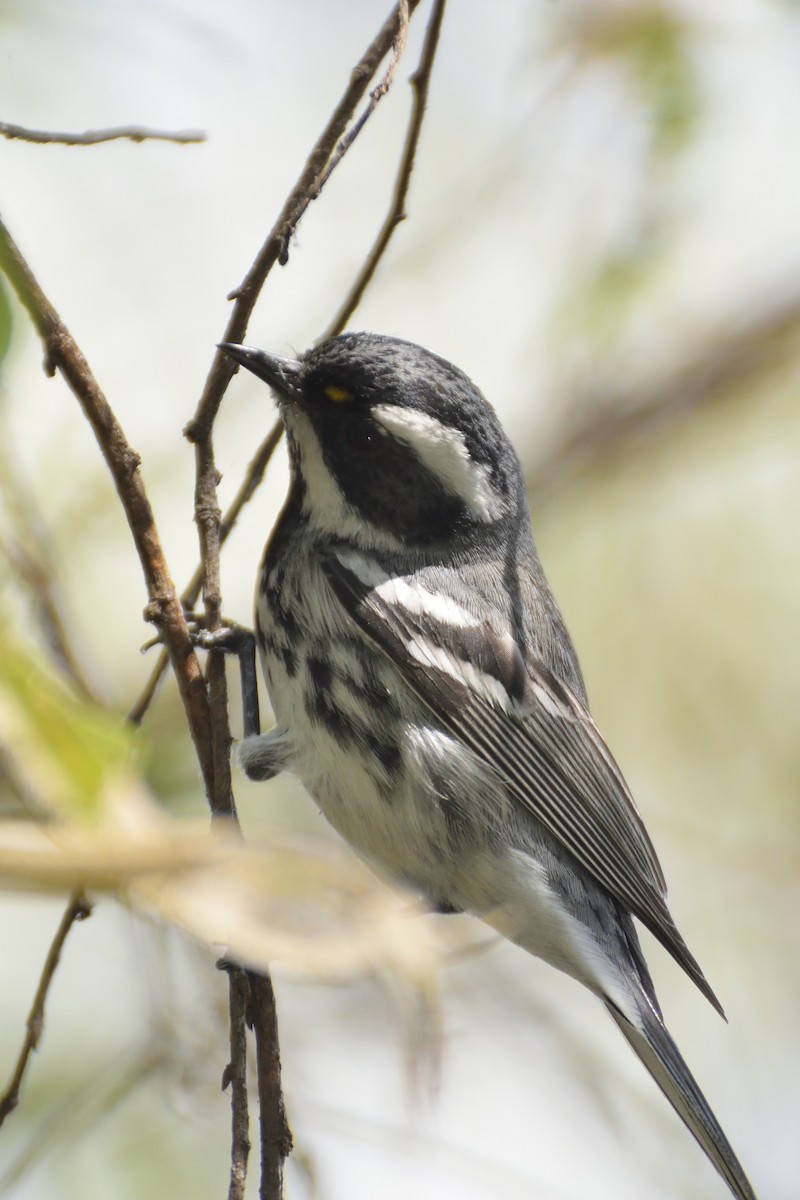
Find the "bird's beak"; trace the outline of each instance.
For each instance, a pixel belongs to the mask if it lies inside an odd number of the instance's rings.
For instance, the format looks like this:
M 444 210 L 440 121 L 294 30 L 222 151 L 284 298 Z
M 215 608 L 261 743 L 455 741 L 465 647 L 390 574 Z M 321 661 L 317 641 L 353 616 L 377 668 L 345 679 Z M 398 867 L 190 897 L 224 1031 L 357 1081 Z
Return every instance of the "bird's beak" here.
M 297 360 L 274 355 L 253 347 L 232 343 L 225 342 L 217 344 L 219 348 L 241 366 L 246 368 L 270 386 L 280 398 L 291 400 L 295 398 L 299 392 L 302 364 Z

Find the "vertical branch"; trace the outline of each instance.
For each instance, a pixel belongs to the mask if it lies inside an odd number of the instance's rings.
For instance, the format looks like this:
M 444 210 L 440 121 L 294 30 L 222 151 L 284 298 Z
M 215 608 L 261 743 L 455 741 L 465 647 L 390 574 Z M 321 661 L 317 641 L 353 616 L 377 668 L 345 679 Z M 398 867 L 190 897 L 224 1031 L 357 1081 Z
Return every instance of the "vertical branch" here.
M 247 1166 L 250 1149 L 246 1059 L 247 1055 L 246 1022 L 250 990 L 247 973 L 231 965 L 228 969 L 229 979 L 229 1001 L 230 1061 L 223 1076 L 223 1089 L 231 1084 L 231 1117 L 232 1121 L 231 1160 L 228 1200 L 244 1200 L 246 1186 Z
M 223 340 L 241 342 L 257 297 L 274 263 L 287 261 L 289 240 L 309 204 L 314 200 L 389 86 L 405 43 L 409 16 L 420 0 L 400 0 L 351 74 L 345 93 L 316 143 L 302 173 L 247 276 L 235 295 L 236 302 Z M 229 360 L 218 351 L 194 416 L 185 433 L 195 445 L 196 465 L 195 512 L 200 544 L 205 625 L 211 632 L 221 624 L 220 530 L 222 517 L 217 494 L 218 476 L 214 460 L 213 428 L 219 404 L 233 370 Z M 250 992 L 250 1021 L 255 1033 L 261 1128 L 261 1200 L 281 1200 L 283 1164 L 293 1145 L 285 1114 L 280 1078 L 280 1060 L 274 991 L 268 974 L 248 973 Z M 231 738 L 224 657 L 211 651 L 207 670 L 211 772 L 210 805 L 214 816 L 235 816 L 230 765 Z M 348 141 L 336 147 L 359 101 L 386 52 L 394 44 L 394 55 L 382 83 L 374 90 L 368 110 Z M 230 1188 L 243 1186 L 247 1159 L 237 1152 L 235 1139 Z
M 283 1166 L 293 1147 L 292 1135 L 287 1121 L 281 1083 L 281 1066 L 276 1004 L 273 986 L 269 974 L 248 972 L 250 991 L 249 1023 L 254 1030 L 255 1040 L 260 1119 L 261 1175 L 259 1200 L 278 1200 L 283 1194 Z
M 277 421 L 257 449 L 233 500 L 225 513 L 219 528 L 219 544 L 221 548 L 231 533 L 242 510 L 257 490 L 282 435 L 282 425 Z M 146 685 L 128 713 L 128 720 L 137 725 L 141 723 L 153 698 L 168 661 L 167 653 L 162 650 L 148 680 Z M 202 562 L 181 595 L 181 602 L 186 609 L 193 609 L 201 590 L 203 577 Z
M 220 537 L 221 513 L 217 496 L 218 477 L 215 465 L 211 426 L 206 435 L 196 443 L 195 455 L 196 459 L 195 515 L 199 533 L 206 629 L 214 630 L 220 627 L 222 601 L 220 567 Z M 232 740 L 228 712 L 228 696 L 224 654 L 211 652 L 206 673 L 210 714 L 213 788 L 209 800 L 213 816 L 236 817 L 232 786 L 230 751 Z
M 314 148 L 302 174 L 243 284 L 235 294 L 236 303 L 223 340 L 241 342 L 256 298 L 275 262 L 286 262 L 289 239 L 308 204 L 316 197 L 389 87 L 406 41 L 408 20 L 418 0 L 401 0 L 351 75 L 349 87 Z M 275 997 L 269 973 L 246 972 L 249 989 L 248 1022 L 254 1030 L 260 1118 L 261 1179 L 260 1200 L 278 1200 L 282 1196 L 284 1163 L 293 1146 L 281 1089 L 281 1069 Z M 196 445 L 196 516 L 200 538 L 206 628 L 217 629 L 221 618 L 221 585 L 219 565 L 221 515 L 217 498 L 217 478 L 213 448 L 213 427 L 219 403 L 230 376 L 231 366 L 217 354 L 202 396 L 186 434 Z M 340 317 L 344 321 L 360 300 L 396 228 L 401 221 L 425 112 L 429 83 L 444 14 L 445 0 L 435 0 L 418 67 L 411 79 L 415 97 L 390 211 Z M 229 768 L 230 733 L 223 656 L 211 653 L 208 671 L 209 692 L 214 754 L 214 812 L 235 812 Z M 382 82 L 373 90 L 367 109 L 344 137 L 342 132 L 371 76 L 392 42 L 395 50 Z M 231 1200 L 238 1200 L 246 1166 L 241 1129 L 237 1138 L 237 1099 L 233 1098 L 234 1136 L 231 1175 Z M 277 441 L 274 430 L 269 439 L 271 450 Z
M 91 912 L 91 904 L 82 893 L 77 892 L 71 897 L 48 951 L 27 1021 L 26 1035 L 13 1074 L 0 1100 L 0 1126 L 18 1104 L 22 1085 L 32 1054 L 38 1047 L 43 1032 L 46 1001 L 60 958 L 65 941 L 74 924 L 87 918 Z

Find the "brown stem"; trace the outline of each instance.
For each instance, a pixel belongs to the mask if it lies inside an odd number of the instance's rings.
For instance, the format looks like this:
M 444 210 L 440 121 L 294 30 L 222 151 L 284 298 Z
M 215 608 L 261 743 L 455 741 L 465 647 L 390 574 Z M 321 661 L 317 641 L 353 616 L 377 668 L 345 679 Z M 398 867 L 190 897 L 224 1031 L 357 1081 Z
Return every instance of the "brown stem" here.
M 283 1194 L 283 1166 L 293 1147 L 293 1138 L 287 1121 L 281 1084 L 281 1066 L 276 1007 L 274 991 L 269 974 L 249 971 L 248 975 L 250 987 L 249 1025 L 254 1029 L 260 1118 L 261 1176 L 259 1195 L 260 1200 L 280 1200 Z
M 250 1148 L 247 1084 L 247 1050 L 246 1027 L 250 986 L 247 972 L 236 967 L 229 967 L 229 998 L 230 1060 L 223 1077 L 223 1091 L 230 1085 L 231 1089 L 231 1164 L 228 1200 L 244 1200 L 246 1186 L 247 1166 Z
M 335 148 L 359 100 L 389 47 L 394 43 L 395 53 L 382 83 L 375 91 L 359 129 L 387 90 L 405 40 L 409 14 L 417 0 L 401 0 L 352 73 L 348 88 L 315 146 L 298 181 L 238 293 L 223 341 L 242 341 L 258 294 L 275 262 L 286 262 L 288 243 L 300 219 L 352 142 L 352 137 L 336 157 Z M 220 570 L 221 516 L 217 496 L 218 479 L 214 460 L 213 427 L 221 398 L 232 374 L 231 361 L 218 350 L 194 416 L 185 433 L 196 446 L 195 514 L 199 533 L 206 628 L 213 630 L 220 625 L 222 600 Z M 274 994 L 268 973 L 250 976 L 250 1020 L 255 1032 L 261 1130 L 261 1167 L 260 1194 L 263 1200 L 281 1200 L 283 1165 L 292 1144 L 284 1109 L 280 1078 L 280 1059 Z M 211 653 L 207 674 L 212 746 L 213 781 L 209 797 L 213 814 L 235 815 L 230 772 L 230 731 L 223 655 Z M 231 1187 L 243 1187 L 247 1161 L 240 1154 L 232 1166 Z
M 326 165 L 377 68 L 397 37 L 405 4 L 400 2 L 393 9 L 383 26 L 352 71 L 348 85 L 307 160 L 299 178 L 287 198 L 277 219 L 242 283 L 230 294 L 235 303 L 222 342 L 241 342 L 244 338 L 252 311 L 263 284 L 277 261 L 284 265 L 288 259 L 288 246 L 298 223 L 310 204 L 319 194 Z M 190 441 L 198 441 L 207 435 L 234 368 L 229 357 L 218 350 L 215 356 L 197 409 L 185 432 Z M 409 16 L 416 8 L 420 0 L 406 0 Z
M 389 91 L 398 65 L 406 44 L 410 17 L 409 6 L 407 0 L 402 0 L 398 7 L 398 29 L 393 41 L 393 51 L 391 59 L 384 76 L 370 93 L 369 102 L 362 113 L 339 141 L 332 153 L 319 178 L 313 200 L 317 197 L 340 161 L 351 147 L 381 100 Z
M 277 421 L 257 450 L 249 465 L 235 497 L 223 517 L 219 530 L 220 548 L 233 530 L 242 510 L 253 496 L 263 479 L 267 467 L 282 436 L 282 425 Z M 169 661 L 166 652 L 161 649 L 148 681 L 128 713 L 128 720 L 137 725 L 141 723 L 155 695 L 157 688 Z M 201 590 L 204 569 L 199 565 L 181 595 L 181 600 L 185 610 L 192 611 Z
M 90 916 L 92 905 L 82 893 L 76 892 L 71 898 L 52 941 L 45 960 L 40 979 L 27 1020 L 26 1035 L 13 1073 L 4 1093 L 0 1097 L 0 1126 L 18 1104 L 22 1085 L 31 1056 L 38 1046 L 43 1032 L 46 1001 L 60 958 L 65 941 L 73 925 Z
M 217 497 L 217 476 L 210 426 L 207 433 L 196 445 L 195 518 L 197 522 L 200 542 L 206 628 L 216 630 L 221 623 L 220 532 L 221 514 Z M 228 695 L 223 653 L 211 653 L 206 674 L 212 741 L 213 786 L 209 799 L 213 816 L 236 817 L 232 786 L 230 759 L 231 735 L 228 712 Z
M 415 161 L 416 152 L 426 109 L 430 78 L 436 54 L 446 0 L 436 0 L 431 13 L 418 66 L 410 79 L 414 96 L 408 129 L 389 211 L 374 243 L 347 297 L 326 331 L 318 341 L 324 341 L 342 331 L 360 302 L 387 248 L 395 229 L 406 218 L 405 205 Z

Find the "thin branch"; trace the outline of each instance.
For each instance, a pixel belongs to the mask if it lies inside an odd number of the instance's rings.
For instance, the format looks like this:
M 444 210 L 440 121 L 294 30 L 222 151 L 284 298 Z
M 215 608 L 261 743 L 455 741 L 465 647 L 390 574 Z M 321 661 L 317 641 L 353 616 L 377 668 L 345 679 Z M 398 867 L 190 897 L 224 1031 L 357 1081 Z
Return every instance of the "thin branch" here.
M 376 89 L 364 121 L 390 85 L 405 38 L 410 12 L 418 0 L 401 0 L 352 72 L 348 87 L 320 137 L 248 275 L 235 294 L 235 304 L 222 341 L 242 341 L 257 297 L 274 264 L 287 262 L 289 241 L 300 219 L 331 174 L 326 167 L 366 87 L 392 44 L 395 53 L 381 85 Z M 195 515 L 200 545 L 205 627 L 212 632 L 220 627 L 222 602 L 220 569 L 221 515 L 217 492 L 218 479 L 213 444 L 213 428 L 220 401 L 234 370 L 229 358 L 218 349 L 194 416 L 184 432 L 196 449 Z M 280 1059 L 274 994 L 269 974 L 249 973 L 251 1023 L 255 1031 L 261 1130 L 261 1164 L 260 1195 L 263 1200 L 281 1200 L 284 1163 L 293 1143 L 286 1120 L 280 1078 Z M 211 652 L 207 672 L 211 744 L 212 786 L 208 796 L 213 815 L 235 815 L 230 763 L 231 738 L 224 656 Z M 246 1163 L 234 1138 L 231 1188 L 244 1188 Z M 336 161 L 340 161 L 348 146 L 344 147 Z
M 352 73 L 350 84 L 342 101 L 320 137 L 300 179 L 290 195 L 273 230 L 239 294 L 224 340 L 241 340 L 245 329 L 238 330 L 238 321 L 245 320 L 268 273 L 310 202 L 319 192 L 323 182 L 324 168 L 339 135 L 339 127 L 344 127 L 368 82 L 390 45 L 395 43 L 395 54 L 382 86 L 385 90 L 396 66 L 396 57 L 404 41 L 409 12 L 409 0 L 401 0 Z M 220 536 L 221 515 L 217 495 L 217 476 L 212 437 L 213 424 L 225 385 L 232 372 L 230 361 L 218 351 L 214 362 L 225 360 L 224 374 L 216 374 L 219 385 L 208 387 L 215 375 L 214 365 L 194 418 L 185 431 L 196 447 L 195 515 L 200 543 L 206 628 L 213 631 L 219 627 L 221 619 Z M 209 797 L 213 814 L 229 816 L 235 814 L 230 767 L 230 734 L 226 677 L 222 657 L 211 653 L 207 674 L 209 709 L 211 727 L 213 786 Z
M 35 130 L 18 125 L 0 122 L 0 135 L 10 140 L 23 140 L 30 143 L 41 144 L 58 144 L 87 146 L 117 140 L 129 140 L 139 143 L 146 141 L 166 141 L 179 144 L 189 144 L 202 143 L 207 139 L 205 132 L 198 130 L 186 130 L 173 132 L 156 130 L 138 126 L 125 126 L 96 130 L 89 130 L 82 133 L 72 133 Z
M 219 532 L 220 547 L 224 544 L 231 533 L 243 508 L 250 500 L 262 481 L 267 467 L 282 437 L 282 425 L 277 421 L 257 450 L 248 467 L 237 493 L 223 517 Z M 162 648 L 145 686 L 128 713 L 128 720 L 137 725 L 141 723 L 155 695 L 157 688 L 169 661 L 166 651 Z M 192 611 L 200 594 L 202 583 L 202 564 L 196 569 L 189 583 L 181 594 L 181 601 L 186 611 Z
M 352 73 L 346 92 L 327 124 L 245 281 L 237 291 L 234 306 L 223 340 L 242 342 L 257 297 L 275 262 L 287 262 L 287 246 L 300 219 L 331 173 L 325 168 L 370 79 L 392 43 L 396 51 L 381 85 L 376 89 L 364 121 L 387 90 L 405 40 L 412 0 L 401 0 Z M 234 370 L 228 357 L 217 351 L 197 409 L 185 432 L 196 448 L 195 514 L 200 544 L 205 626 L 212 632 L 220 626 L 222 601 L 220 568 L 221 516 L 217 492 L 218 479 L 213 446 L 213 427 L 219 404 Z M 261 1159 L 260 1194 L 262 1200 L 279 1200 L 283 1192 L 283 1164 L 292 1147 L 282 1096 L 277 1018 L 272 984 L 268 973 L 249 973 L 250 1019 L 256 1037 L 256 1066 L 259 1096 Z M 209 710 L 211 728 L 213 784 L 209 797 L 213 814 L 235 815 L 230 762 L 230 729 L 224 656 L 211 652 L 207 671 Z M 246 1157 L 241 1152 L 241 1134 L 234 1133 L 231 1190 L 243 1190 L 246 1178 Z M 234 1100 L 233 1125 L 241 1122 Z M 347 151 L 345 145 L 336 161 Z
M 391 43 L 401 44 L 408 19 L 409 0 L 401 0 L 351 75 L 351 81 L 343 99 L 319 140 L 270 237 L 241 289 L 223 341 L 241 340 L 251 308 L 274 262 L 278 260 L 299 219 L 322 188 L 324 169 L 338 135 L 340 121 L 343 127 Z M 217 494 L 218 480 L 212 438 L 213 425 L 222 395 L 233 369 L 229 359 L 217 350 L 215 364 L 225 359 L 224 371 L 215 373 L 214 364 L 194 417 L 185 431 L 196 448 L 195 518 L 198 526 L 201 555 L 205 627 L 212 632 L 218 628 L 221 621 L 220 535 L 221 515 Z M 213 785 L 209 798 L 214 815 L 235 816 L 230 764 L 231 731 L 229 723 L 227 685 L 222 655 L 211 653 L 207 673 L 209 712 L 211 725 Z M 394 61 L 386 75 L 390 78 L 395 65 Z
M 281 1066 L 276 1004 L 273 986 L 269 974 L 249 971 L 250 999 L 248 1022 L 255 1034 L 260 1123 L 261 1174 L 259 1194 L 260 1200 L 280 1200 L 283 1194 L 283 1166 L 293 1147 L 293 1139 L 287 1120 L 281 1084 Z
M 46 1001 L 67 936 L 74 924 L 87 918 L 92 910 L 91 904 L 82 893 L 76 892 L 71 898 L 49 948 L 26 1024 L 26 1035 L 13 1073 L 4 1093 L 0 1097 L 0 1126 L 18 1104 L 22 1085 L 32 1054 L 37 1049 L 43 1032 Z
M 401 25 L 401 14 L 405 7 L 404 1 L 396 6 L 352 72 L 347 87 L 312 151 L 296 183 L 289 194 L 277 219 L 242 283 L 229 296 L 236 301 L 222 340 L 242 343 L 257 298 L 265 281 L 276 262 L 284 266 L 288 259 L 288 246 L 298 223 L 312 201 L 319 195 L 320 181 L 331 156 L 379 64 L 394 43 Z M 222 397 L 235 368 L 227 355 L 217 350 L 195 414 L 184 432 L 191 442 L 201 440 L 213 422 Z M 416 8 L 420 0 L 406 0 L 409 16 Z
M 341 137 L 320 177 L 314 199 L 318 196 L 338 164 L 351 147 L 384 96 L 388 93 L 407 42 L 410 14 L 407 0 L 401 0 L 399 6 L 399 27 L 393 42 L 393 50 L 391 59 L 383 78 L 370 93 L 369 103 L 347 132 Z
M 195 517 L 199 529 L 206 629 L 212 631 L 220 627 L 222 601 L 220 571 L 220 545 L 219 532 L 221 517 L 217 496 L 217 475 L 210 427 L 207 435 L 197 442 L 195 449 L 196 464 Z M 230 755 L 232 740 L 228 710 L 228 694 L 224 655 L 212 652 L 209 657 L 206 673 L 211 731 L 211 757 L 213 772 L 213 785 L 208 799 L 214 817 L 237 818 L 233 794 Z
M 252 295 L 252 303 L 241 311 L 252 289 L 259 262 L 263 269 L 260 287 L 277 259 L 281 229 L 285 228 L 292 212 L 297 211 L 295 225 L 308 203 L 300 210 L 302 187 L 311 188 L 309 166 L 324 160 L 325 147 L 339 160 L 352 141 L 342 149 L 342 139 L 332 150 L 331 130 L 335 120 L 343 124 L 349 119 L 361 93 L 344 109 L 349 88 L 309 157 L 303 174 L 287 200 L 247 279 L 233 295 L 239 297 L 223 340 L 242 341 L 257 292 Z M 409 4 L 399 4 L 352 73 L 350 82 L 363 78 L 366 72 L 374 69 L 390 43 L 394 47 L 391 61 L 383 78 L 371 95 L 370 107 L 361 119 L 361 126 L 390 85 L 406 41 L 408 21 L 419 0 L 412 0 Z M 428 81 L 436 47 L 432 34 L 434 27 L 438 36 L 444 4 L 438 2 L 430 22 L 420 65 L 412 80 L 415 90 L 415 104 L 401 168 L 406 174 L 402 192 L 399 179 L 395 192 L 395 203 L 401 211 L 413 167 L 413 159 L 424 112 Z M 242 510 L 257 489 L 282 434 L 282 426 L 277 422 L 262 443 L 252 461 L 241 486 L 219 527 L 219 545 L 224 545 Z M 216 382 L 215 371 L 228 365 L 216 356 L 197 413 L 187 429 L 187 435 L 193 440 L 201 436 L 203 421 L 201 414 L 205 400 L 217 407 L 230 375 L 228 370 L 221 384 Z M 128 717 L 135 724 L 140 724 L 153 699 L 168 662 L 166 651 L 161 651 L 144 689 L 131 708 Z M 353 310 L 367 286 L 400 218 L 394 220 L 387 236 L 383 230 L 370 255 L 370 266 L 365 278 L 359 277 L 358 294 L 347 314 Z M 181 595 L 184 607 L 190 610 L 196 603 L 202 586 L 203 568 L 202 563 Z M 207 400 L 215 395 L 215 387 L 221 387 L 218 398 Z M 330 166 L 324 174 L 323 183 L 330 173 Z M 395 16 L 399 24 L 393 33 Z M 209 418 L 213 422 L 215 407 Z M 431 57 L 427 62 L 426 49 Z
M 115 483 L 141 563 L 150 601 L 146 613 L 162 634 L 178 684 L 208 795 L 212 795 L 214 782 L 208 698 L 199 663 L 193 648 L 181 603 L 169 572 L 152 511 L 139 470 L 139 457 L 128 443 L 122 429 L 77 345 L 56 311 L 43 292 L 4 224 L 0 220 L 0 265 L 30 316 L 44 344 L 46 372 L 51 375 L 59 370 L 77 398 L 92 428 Z
M 405 204 L 414 167 L 416 153 L 426 109 L 430 78 L 436 54 L 446 4 L 446 0 L 436 0 L 428 24 L 418 67 L 410 78 L 414 96 L 409 124 L 389 212 L 349 294 L 328 328 L 319 340 L 324 341 L 342 331 L 360 302 L 387 248 L 395 229 L 406 217 Z
M 228 969 L 229 983 L 229 1001 L 230 1061 L 223 1076 L 223 1091 L 230 1085 L 231 1089 L 231 1164 L 228 1200 L 244 1200 L 246 1184 L 247 1166 L 250 1148 L 248 1096 L 247 1091 L 247 1040 L 246 1035 L 247 1013 L 250 990 L 248 973 L 231 965 Z
M 403 210 L 426 104 L 429 79 L 435 55 L 445 2 L 437 2 L 431 17 L 419 66 L 411 80 L 415 93 L 412 115 L 391 210 L 365 265 L 348 298 L 325 336 L 332 336 L 339 331 L 362 297 L 388 244 L 394 229 L 403 219 Z M 237 494 L 222 520 L 219 531 L 220 547 L 226 541 L 242 510 L 260 485 L 267 466 L 282 436 L 282 425 L 277 421 L 255 454 Z M 370 106 L 360 119 L 360 128 L 392 82 L 407 36 L 408 21 L 419 0 L 407 5 L 400 4 L 397 9 L 398 29 L 393 38 L 393 55 L 384 77 L 371 94 Z M 278 231 L 284 226 L 303 181 L 308 177 L 308 165 L 322 157 L 322 145 L 329 144 L 332 118 L 321 135 L 301 177 L 286 203 L 248 277 L 251 278 L 259 261 L 276 241 Z M 153 699 L 168 662 L 166 652 L 162 650 L 144 688 L 130 710 L 129 721 L 140 724 Z M 376 44 L 385 45 L 387 28 L 394 18 L 394 13 L 351 74 L 353 79 L 361 76 L 377 53 Z M 182 594 L 183 606 L 189 610 L 195 605 L 201 590 L 203 571 L 201 564 Z M 244 327 L 232 331 L 233 320 L 239 315 L 235 309 L 225 335 L 225 340 L 242 340 L 252 305 L 244 317 Z M 352 141 L 344 146 L 342 138 L 332 153 L 337 163 Z M 219 359 L 215 359 L 204 393 L 204 399 L 209 392 Z M 187 436 L 197 437 L 197 414 L 187 430 Z M 274 258 L 265 268 L 262 284 L 274 263 Z M 244 283 L 233 295 L 241 296 L 245 289 Z M 331 169 L 330 164 L 324 174 L 323 182 L 327 179 Z M 344 120 L 353 112 L 357 98 Z

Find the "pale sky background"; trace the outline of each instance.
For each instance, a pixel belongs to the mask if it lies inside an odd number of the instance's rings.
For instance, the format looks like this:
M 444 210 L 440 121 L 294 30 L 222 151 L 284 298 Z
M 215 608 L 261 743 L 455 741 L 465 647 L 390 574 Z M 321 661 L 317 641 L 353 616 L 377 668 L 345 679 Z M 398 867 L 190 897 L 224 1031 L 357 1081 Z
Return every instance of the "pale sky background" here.
M 709 345 L 736 347 L 735 330 L 800 297 L 800 5 L 763 0 L 646 4 L 616 0 L 450 0 L 406 220 L 352 325 L 421 341 L 466 369 L 497 408 L 526 464 L 539 465 L 563 428 L 601 395 L 628 405 Z M 596 717 L 629 778 L 667 871 L 673 914 L 729 1013 L 726 1027 L 649 937 L 645 942 L 668 1023 L 763 1200 L 795 1200 L 800 1169 L 798 685 L 798 342 L 774 372 L 572 480 L 532 514 L 541 551 L 580 652 Z M 226 295 L 243 277 L 357 58 L 389 9 L 385 0 L 228 0 L 0 0 L 0 120 L 65 131 L 132 123 L 208 131 L 205 146 L 123 143 L 80 149 L 0 142 L 0 212 L 84 352 L 137 450 L 174 576 L 181 585 L 195 567 L 192 449 L 181 437 L 230 311 Z M 592 997 L 511 947 L 497 946 L 449 965 L 441 975 L 442 1069 L 436 1096 L 408 1088 L 403 999 L 373 980 L 337 988 L 277 976 L 286 1092 L 299 1150 L 288 1171 L 289 1198 L 618 1200 L 722 1200 L 725 1188 Z M 228 1103 L 217 1087 L 225 1056 L 220 985 L 205 954 L 138 924 L 107 903 L 73 935 L 54 989 L 46 1034 L 23 1106 L 0 1133 L 0 1183 L 45 1119 L 92 1081 L 120 1078 L 161 1021 L 172 1030 L 168 1067 L 83 1138 L 74 1127 L 9 1193 L 26 1200 L 225 1193 Z M 41 374 L 39 344 L 20 318 L 0 386 L 3 428 L 37 497 L 54 541 L 75 641 L 109 702 L 123 714 L 146 676 L 143 584 L 122 517 L 92 438 L 65 386 Z M 408 80 L 428 11 L 422 6 L 393 91 L 301 225 L 286 268 L 273 272 L 247 338 L 276 352 L 304 349 L 327 324 L 386 211 L 409 104 Z M 3 902 L 0 1064 L 11 1063 L 59 905 L 7 896 Z M 681 31 L 673 91 L 694 113 L 676 145 L 653 145 L 663 92 L 636 74 L 638 23 L 657 11 Z M 224 553 L 225 611 L 247 623 L 257 560 L 287 483 L 282 456 Z M 240 377 L 229 391 L 217 429 L 224 504 L 274 415 L 265 388 Z M 245 817 L 324 830 L 298 785 L 257 788 L 237 781 Z M 199 786 L 190 767 L 176 769 L 172 799 L 200 812 Z M 27 616 L 6 581 L 1 599 L 22 628 Z

